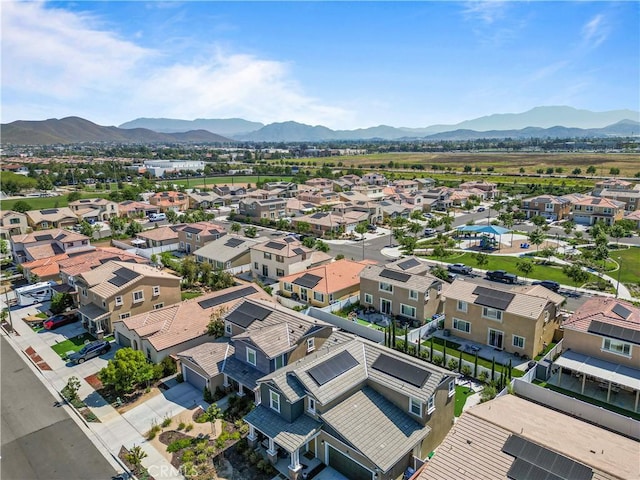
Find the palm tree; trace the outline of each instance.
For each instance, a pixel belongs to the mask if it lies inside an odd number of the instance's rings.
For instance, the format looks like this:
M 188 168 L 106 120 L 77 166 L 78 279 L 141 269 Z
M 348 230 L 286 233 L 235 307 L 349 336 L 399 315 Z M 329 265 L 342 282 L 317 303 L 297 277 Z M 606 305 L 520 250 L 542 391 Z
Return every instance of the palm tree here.
M 236 233 L 236 234 L 239 233 L 242 227 L 241 226 L 238 222 L 233 222 L 230 228 L 231 232 Z
M 421 230 L 422 232 L 422 227 L 419 223 L 415 222 L 410 222 L 407 227 L 408 231 L 414 235 L 414 237 L 417 237 L 417 235 Z
M 544 236 L 543 232 L 539 229 L 537 228 L 529 234 L 528 238 L 530 242 L 531 243 L 535 245 L 536 245 L 536 252 L 538 251 L 539 247 L 544 241 Z

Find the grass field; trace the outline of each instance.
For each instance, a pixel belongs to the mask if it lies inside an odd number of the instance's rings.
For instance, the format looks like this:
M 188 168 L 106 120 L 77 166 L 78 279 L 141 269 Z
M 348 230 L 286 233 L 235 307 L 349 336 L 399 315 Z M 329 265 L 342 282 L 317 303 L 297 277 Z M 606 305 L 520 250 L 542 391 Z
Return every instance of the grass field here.
M 27 202 L 33 210 L 52 208 L 64 207 L 68 205 L 67 194 L 55 197 L 27 197 L 10 200 L 2 200 L 2 210 L 11 210 L 17 201 L 23 201 Z M 97 192 L 93 191 L 91 192 L 81 192 L 82 198 L 107 198 L 110 192 Z
M 209 187 L 213 185 L 226 184 L 245 184 L 249 183 L 255 186 L 256 182 L 261 181 L 290 181 L 292 177 L 290 176 L 286 176 L 246 175 L 237 175 L 235 176 L 220 176 L 203 178 L 187 179 L 177 179 L 163 180 L 157 183 L 167 183 L 171 184 L 182 185 L 188 188 L 199 187 Z
M 463 413 L 463 408 L 468 398 L 475 393 L 473 389 L 460 385 L 456 385 L 455 402 L 454 413 L 455 417 L 459 417 Z
M 624 284 L 636 284 L 640 283 L 640 248 L 636 247 L 630 247 L 632 248 L 611 251 L 610 254 L 611 258 L 619 262 L 621 266 L 620 275 L 620 281 Z M 610 276 L 617 279 L 618 271 L 609 273 Z M 617 260 L 619 256 L 621 260 Z

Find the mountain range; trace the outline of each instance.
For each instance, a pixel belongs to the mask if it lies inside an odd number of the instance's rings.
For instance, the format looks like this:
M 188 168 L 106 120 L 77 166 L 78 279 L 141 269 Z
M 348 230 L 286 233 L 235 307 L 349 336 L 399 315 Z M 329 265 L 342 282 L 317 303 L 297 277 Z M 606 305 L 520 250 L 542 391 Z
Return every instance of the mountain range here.
M 266 125 L 237 118 L 227 119 L 205 119 L 187 120 L 160 118 L 139 118 L 115 127 L 104 127 L 78 117 L 71 117 L 41 121 L 17 121 L 2 125 L 2 142 L 14 144 L 56 144 L 93 142 L 142 143 L 226 143 L 236 141 L 271 142 L 309 142 L 361 140 L 424 140 L 428 141 L 449 140 L 472 140 L 486 138 L 552 138 L 634 136 L 640 133 L 640 112 L 631 110 L 615 110 L 603 112 L 595 112 L 563 106 L 549 106 L 535 108 L 519 114 L 497 114 L 469 120 L 452 125 L 434 125 L 422 128 L 395 127 L 383 125 L 355 130 L 333 130 L 322 125 L 313 126 L 291 121 Z

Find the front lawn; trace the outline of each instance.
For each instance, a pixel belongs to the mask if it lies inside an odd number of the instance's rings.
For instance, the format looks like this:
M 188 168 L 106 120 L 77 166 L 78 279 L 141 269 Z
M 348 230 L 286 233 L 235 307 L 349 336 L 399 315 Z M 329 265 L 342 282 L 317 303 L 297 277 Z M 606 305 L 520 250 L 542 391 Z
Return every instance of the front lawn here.
M 463 413 L 463 408 L 468 398 L 475 393 L 473 389 L 469 387 L 460 385 L 456 385 L 455 402 L 454 413 L 455 417 L 459 417 Z
M 71 351 L 76 352 L 82 349 L 86 343 L 93 341 L 95 338 L 94 336 L 88 333 L 83 333 L 83 334 L 76 336 L 56 344 L 51 347 L 61 358 L 66 359 L 66 353 Z

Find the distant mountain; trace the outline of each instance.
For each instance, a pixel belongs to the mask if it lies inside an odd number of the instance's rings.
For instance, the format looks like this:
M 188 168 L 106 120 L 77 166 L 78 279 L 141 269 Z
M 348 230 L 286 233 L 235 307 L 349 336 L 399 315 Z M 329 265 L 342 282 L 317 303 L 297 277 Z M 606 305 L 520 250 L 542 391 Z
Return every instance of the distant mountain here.
M 115 143 L 226 143 L 233 141 L 228 138 L 203 130 L 196 130 L 188 132 L 171 134 L 167 133 L 159 133 L 145 128 L 125 129 L 101 126 L 87 120 L 77 117 L 69 117 L 61 119 L 50 119 L 42 121 L 17 121 L 1 125 L 2 143 L 29 145 L 53 144 L 88 143 L 102 142 Z
M 186 132 L 194 130 L 204 130 L 221 135 L 231 136 L 255 131 L 265 126 L 258 122 L 253 122 L 238 118 L 226 119 L 204 119 L 186 120 L 162 118 L 140 118 L 121 124 L 119 128 L 127 129 L 138 128 L 145 128 L 156 132 L 167 133 L 175 133 Z

